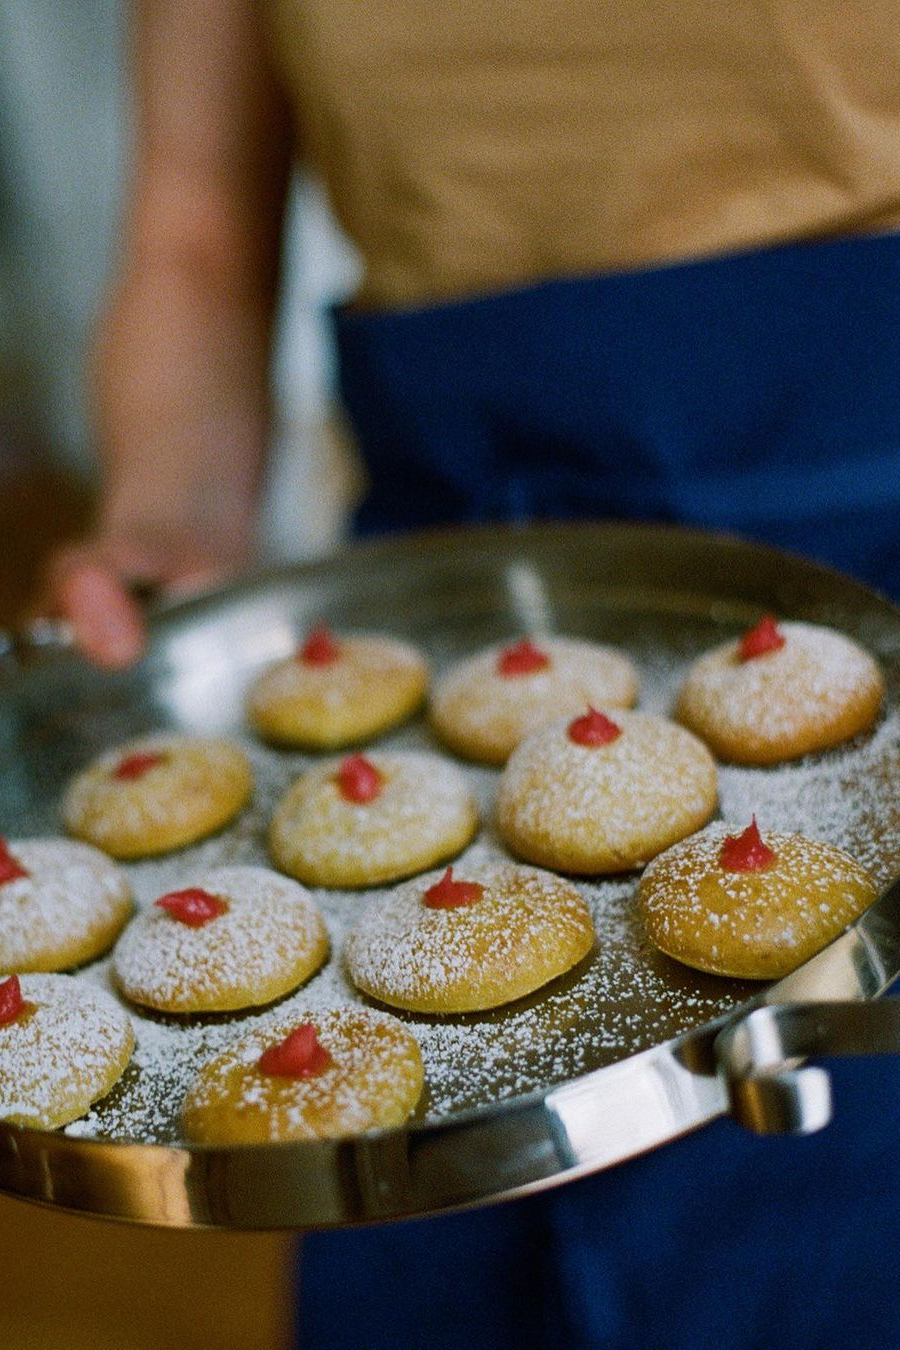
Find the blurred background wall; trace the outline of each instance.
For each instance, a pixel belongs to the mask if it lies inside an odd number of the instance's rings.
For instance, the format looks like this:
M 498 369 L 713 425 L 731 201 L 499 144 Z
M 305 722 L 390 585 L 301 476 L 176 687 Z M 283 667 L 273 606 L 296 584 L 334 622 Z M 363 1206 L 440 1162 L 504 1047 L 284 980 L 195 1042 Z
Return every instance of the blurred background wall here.
M 83 390 L 86 348 L 105 278 L 116 255 L 119 207 L 128 156 L 128 116 L 124 74 L 127 46 L 126 0 L 0 0 L 0 625 L 11 622 L 45 550 L 87 525 L 96 483 L 95 461 Z M 0 1196 L 0 1343 L 22 1350 L 138 1350 L 283 1346 L 288 1341 L 288 1242 L 286 1238 L 142 1231 L 57 1215 Z M 270 477 L 261 530 L 261 554 L 270 557 L 299 557 L 329 548 L 339 540 L 357 479 L 332 408 L 332 362 L 324 307 L 352 287 L 356 263 L 335 230 L 316 185 L 298 180 L 293 189 L 286 241 L 285 284 L 273 378 L 278 408 Z

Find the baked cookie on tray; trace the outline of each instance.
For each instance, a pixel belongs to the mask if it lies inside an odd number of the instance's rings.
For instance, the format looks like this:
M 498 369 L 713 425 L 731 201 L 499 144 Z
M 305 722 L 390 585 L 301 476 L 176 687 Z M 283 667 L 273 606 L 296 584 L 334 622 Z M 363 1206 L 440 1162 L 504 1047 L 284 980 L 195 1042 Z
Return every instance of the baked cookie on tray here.
M 760 832 L 755 819 L 742 831 L 733 835 L 725 824 L 716 823 L 658 856 L 643 873 L 639 889 L 639 904 L 648 936 L 664 953 L 698 970 L 748 979 L 775 979 L 787 974 L 833 940 L 875 900 L 877 892 L 873 880 L 855 860 L 837 847 L 793 833 Z
M 409 644 L 378 634 L 350 634 L 336 638 L 326 627 L 313 628 L 295 655 L 270 665 L 253 683 L 247 696 L 247 715 L 252 726 L 262 738 L 280 745 L 317 750 L 335 750 L 371 739 L 410 717 L 420 706 L 426 694 L 429 678 L 428 666 L 420 653 Z
M 108 1093 L 128 1064 L 135 1043 L 129 1014 L 109 995 L 82 980 L 56 974 L 13 975 L 0 983 L 0 1120 L 47 1130 L 57 1129 L 86 1113 L 92 1104 Z
M 456 876 L 452 868 L 400 885 L 387 897 L 373 902 L 348 937 L 344 954 L 351 978 L 361 991 L 396 1008 L 423 1013 L 459 1013 L 487 1010 L 513 1001 L 539 988 L 576 965 L 592 948 L 595 933 L 589 910 L 575 885 L 559 877 L 509 861 L 459 865 Z
M 503 764 L 522 739 L 563 714 L 575 715 L 587 704 L 608 707 L 631 707 L 638 695 L 638 676 L 629 658 L 616 649 L 584 640 L 550 636 L 490 647 L 452 666 L 435 684 L 428 717 L 435 734 L 448 748 L 465 758 L 492 764 Z
M 131 914 L 132 900 L 129 884 L 122 870 L 97 848 L 76 841 L 41 837 L 8 842 L 0 837 L 0 975 L 10 972 L 56 972 L 76 967 L 101 955 L 114 941 Z
M 252 791 L 252 775 L 248 760 L 237 746 L 226 740 L 174 734 L 159 734 L 137 740 L 103 754 L 73 779 L 63 800 L 63 817 L 68 833 L 95 845 L 118 859 L 134 859 L 167 852 L 194 842 L 226 826 L 246 804 Z
M 329 947 L 328 932 L 321 912 L 301 885 L 264 867 L 232 865 L 207 870 L 184 887 L 160 897 L 132 921 L 116 946 L 112 969 L 120 990 L 134 1002 L 163 1012 L 177 1014 L 226 1011 L 264 1005 L 298 987 L 326 961 Z
M 884 681 L 876 661 L 852 639 L 834 629 L 803 622 L 778 622 L 769 614 L 739 639 L 722 644 L 700 657 L 691 667 L 677 700 L 676 717 L 705 741 L 719 758 L 732 763 L 765 765 L 785 761 L 834 746 L 873 726 L 884 699 Z
M 435 755 L 416 752 L 383 753 L 327 760 L 308 771 L 292 785 L 277 807 L 269 832 L 271 856 L 279 868 L 307 884 L 330 887 L 359 887 L 380 884 L 419 872 L 457 854 L 470 841 L 478 826 L 478 807 L 459 768 Z
M 496 815 L 501 838 L 515 855 L 540 866 L 581 875 L 605 874 L 639 867 L 668 846 L 699 828 L 711 818 L 717 805 L 717 774 L 714 760 L 704 744 L 680 725 L 646 713 L 612 710 L 608 715 L 593 708 L 573 719 L 563 718 L 527 739 L 512 755 L 499 783 Z
M 187 1139 L 204 1144 L 243 1144 L 348 1137 L 404 1124 L 415 1108 L 423 1086 L 423 1064 L 417 1040 L 396 1018 L 384 1013 L 352 1005 L 325 1011 L 304 1011 L 259 1025 L 233 1043 L 202 1069 L 186 1095 L 182 1110 L 182 1123 Z

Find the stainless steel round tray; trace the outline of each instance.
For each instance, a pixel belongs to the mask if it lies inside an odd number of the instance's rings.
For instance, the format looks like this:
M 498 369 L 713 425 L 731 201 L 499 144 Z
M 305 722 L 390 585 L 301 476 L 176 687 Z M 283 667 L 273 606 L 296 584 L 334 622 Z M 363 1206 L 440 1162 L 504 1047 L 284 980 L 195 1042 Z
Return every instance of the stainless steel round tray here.
M 331 560 L 272 572 L 162 613 L 153 620 L 149 653 L 136 672 L 102 677 L 71 655 L 44 648 L 30 662 L 12 653 L 6 658 L 0 727 L 0 833 L 11 836 L 59 831 L 59 795 L 71 774 L 101 749 L 160 726 L 226 732 L 242 739 L 254 761 L 258 785 L 253 807 L 222 835 L 167 858 L 128 866 L 139 903 L 147 903 L 197 865 L 228 860 L 265 861 L 265 826 L 278 795 L 309 759 L 254 744 L 242 721 L 246 684 L 263 664 L 292 650 L 302 630 L 323 617 L 339 629 L 378 628 L 420 643 L 438 667 L 492 639 L 554 630 L 617 643 L 631 653 L 642 675 L 642 707 L 667 712 L 686 666 L 699 651 L 751 624 L 763 611 L 830 624 L 854 635 L 882 661 L 890 691 L 886 712 L 872 733 L 828 754 L 769 770 L 723 768 L 719 779 L 722 816 L 742 825 L 754 810 L 765 827 L 801 830 L 848 848 L 887 886 L 900 872 L 900 614 L 887 601 L 843 577 L 797 558 L 728 537 L 659 527 L 592 525 L 455 531 L 358 546 Z M 233 1033 L 241 1018 L 153 1019 L 136 1013 L 138 1051 L 120 1086 L 84 1120 L 57 1134 L 0 1125 L 0 1191 L 95 1215 L 173 1226 L 305 1228 L 420 1214 L 496 1199 L 600 1169 L 664 1142 L 733 1108 L 750 1118 L 759 1113 L 752 1054 L 739 1039 L 741 1069 L 716 1050 L 719 1032 L 743 1024 L 751 1003 L 871 999 L 900 972 L 900 888 L 890 889 L 851 930 L 791 977 L 766 989 L 691 973 L 649 947 L 634 911 L 635 875 L 580 884 L 593 909 L 600 942 L 582 966 L 538 995 L 483 1018 L 408 1018 L 424 1046 L 427 1092 L 418 1116 L 407 1128 L 348 1141 L 241 1148 L 190 1147 L 178 1135 L 178 1106 L 195 1065 Z M 303 1007 L 357 998 L 343 974 L 339 952 L 348 922 L 379 893 L 319 893 L 333 938 L 329 966 L 293 999 Z M 496 773 L 469 769 L 485 808 L 486 827 L 472 849 L 487 854 L 502 851 L 489 822 Z M 386 738 L 384 744 L 435 748 L 420 721 Z M 107 960 L 77 975 L 110 986 Z M 789 1095 L 796 1089 L 775 1075 L 772 1084 Z

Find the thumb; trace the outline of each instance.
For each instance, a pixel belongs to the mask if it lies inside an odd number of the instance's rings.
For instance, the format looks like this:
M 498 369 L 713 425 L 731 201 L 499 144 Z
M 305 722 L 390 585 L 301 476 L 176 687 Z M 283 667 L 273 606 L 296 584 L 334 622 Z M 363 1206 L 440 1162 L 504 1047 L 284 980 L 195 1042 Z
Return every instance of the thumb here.
M 56 590 L 58 608 L 73 628 L 77 645 L 87 658 L 97 665 L 110 670 L 126 668 L 138 660 L 144 649 L 145 633 L 140 608 L 130 594 L 122 577 L 115 569 L 100 562 L 72 560 L 58 578 Z

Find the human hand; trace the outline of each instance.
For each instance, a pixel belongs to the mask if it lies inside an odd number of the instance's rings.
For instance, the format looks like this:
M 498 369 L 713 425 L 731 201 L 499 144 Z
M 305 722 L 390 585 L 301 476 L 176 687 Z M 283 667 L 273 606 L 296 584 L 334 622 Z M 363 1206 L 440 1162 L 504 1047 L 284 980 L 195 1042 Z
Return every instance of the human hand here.
M 169 597 L 196 592 L 237 571 L 246 560 L 244 543 L 198 541 L 191 530 L 178 526 L 149 528 L 142 526 L 126 531 L 102 532 L 81 542 L 64 546 L 52 555 L 45 566 L 37 596 L 31 607 L 34 614 L 64 619 L 71 627 L 76 647 L 94 664 L 108 670 L 124 669 L 138 661 L 143 651 L 146 637 L 142 606 L 137 593 L 145 588 Z

